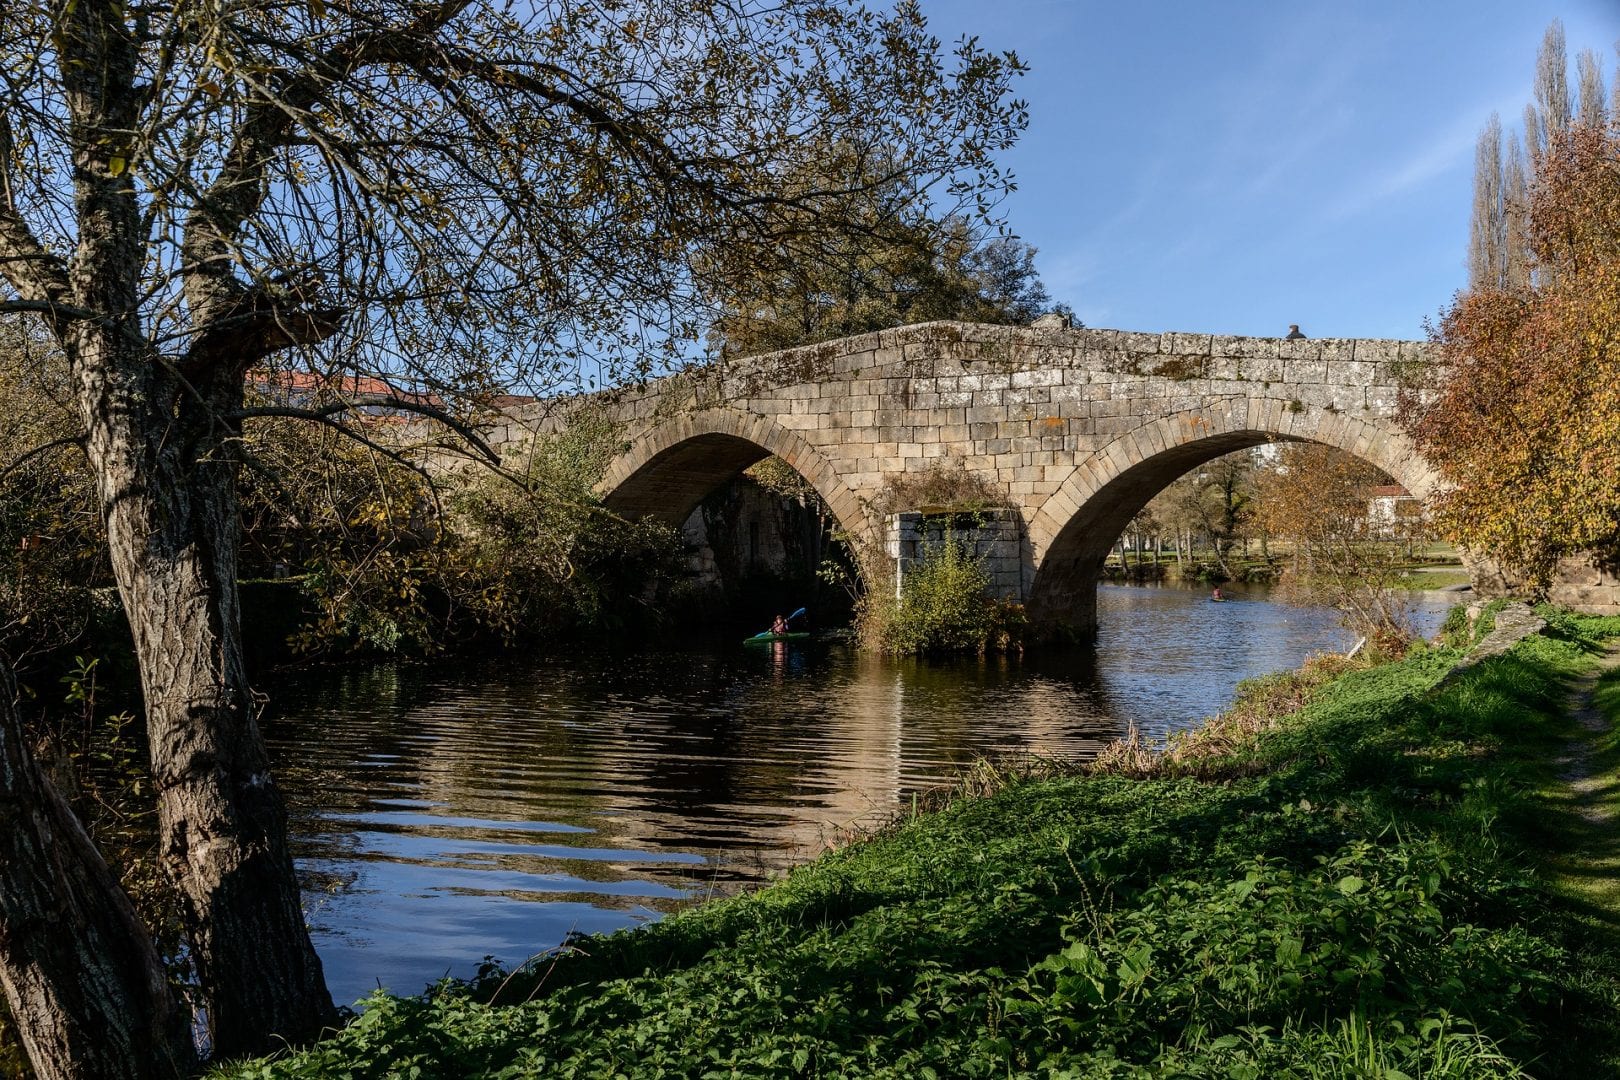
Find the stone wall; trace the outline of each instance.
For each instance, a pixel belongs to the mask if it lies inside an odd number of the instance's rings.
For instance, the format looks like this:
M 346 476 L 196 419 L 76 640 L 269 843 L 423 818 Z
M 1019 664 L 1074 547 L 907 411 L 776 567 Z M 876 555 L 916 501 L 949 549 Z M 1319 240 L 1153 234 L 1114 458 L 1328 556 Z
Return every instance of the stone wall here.
M 989 594 L 998 599 L 1022 600 L 1024 583 L 1023 528 L 1017 512 L 1011 508 L 968 512 L 937 512 L 909 511 L 889 516 L 886 520 L 885 551 L 892 564 L 897 595 L 911 566 L 928 554 L 940 551 L 948 541 L 959 543 L 978 560 L 989 578 Z

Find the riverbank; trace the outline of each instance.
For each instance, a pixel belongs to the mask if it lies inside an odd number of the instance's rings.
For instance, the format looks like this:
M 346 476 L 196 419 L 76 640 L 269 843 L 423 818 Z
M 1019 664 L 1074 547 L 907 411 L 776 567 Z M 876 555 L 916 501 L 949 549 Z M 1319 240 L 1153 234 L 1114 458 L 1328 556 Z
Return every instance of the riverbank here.
M 1413 1076 L 1603 1075 L 1619 1064 L 1617 952 L 1528 852 L 1547 851 L 1546 792 L 1557 789 L 1560 750 L 1573 731 L 1563 708 L 1564 680 L 1587 664 L 1597 636 L 1620 625 L 1560 617 L 1549 635 L 1530 640 L 1428 693 L 1459 655 L 1435 649 L 1380 668 L 1259 680 L 1226 724 L 1210 727 L 1209 752 L 1145 780 L 1094 769 L 1083 775 L 989 777 L 993 793 L 960 798 L 816 861 L 761 892 L 704 906 L 633 933 L 593 939 L 531 971 L 417 999 L 376 996 L 347 1031 L 301 1055 L 224 1076 L 509 1075 L 1005 1075 L 1010 1069 L 1084 1076 L 1312 1076 L 1395 1068 Z M 481 1004 L 498 986 L 506 1007 Z

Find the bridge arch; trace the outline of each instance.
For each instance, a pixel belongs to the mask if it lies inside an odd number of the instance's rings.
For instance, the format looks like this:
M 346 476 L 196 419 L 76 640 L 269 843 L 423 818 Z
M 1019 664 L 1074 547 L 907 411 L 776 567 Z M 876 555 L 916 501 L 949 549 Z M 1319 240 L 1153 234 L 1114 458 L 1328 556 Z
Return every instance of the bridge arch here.
M 1437 477 L 1393 424 L 1372 421 L 1289 399 L 1254 397 L 1221 407 L 1192 409 L 1168 415 L 1120 435 L 1079 464 L 1057 491 L 1047 498 L 1028 526 L 1034 575 L 1028 593 L 1031 617 L 1087 625 L 1093 621 L 1098 571 L 1111 547 L 1132 518 L 1156 495 L 1178 477 L 1224 454 L 1274 441 L 1311 441 L 1333 446 L 1373 464 L 1421 499 L 1434 491 Z
M 823 455 L 795 432 L 768 417 L 731 408 L 711 408 L 677 416 L 638 435 L 626 451 L 612 462 L 597 489 L 608 507 L 628 517 L 655 517 L 680 526 L 704 497 L 754 463 L 772 455 L 782 458 L 813 486 L 843 530 L 862 544 L 873 537 L 863 504 Z

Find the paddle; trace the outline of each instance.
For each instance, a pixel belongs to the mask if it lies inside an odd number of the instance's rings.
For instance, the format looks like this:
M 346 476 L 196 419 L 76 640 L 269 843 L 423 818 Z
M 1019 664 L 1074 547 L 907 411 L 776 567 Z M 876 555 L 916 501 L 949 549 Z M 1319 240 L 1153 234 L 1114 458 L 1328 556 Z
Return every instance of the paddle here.
M 795 619 L 807 613 L 807 608 L 801 607 L 788 616 L 784 621 L 785 624 L 789 624 Z M 774 624 L 773 627 L 760 632 L 756 637 L 764 637 L 772 635 L 774 631 Z

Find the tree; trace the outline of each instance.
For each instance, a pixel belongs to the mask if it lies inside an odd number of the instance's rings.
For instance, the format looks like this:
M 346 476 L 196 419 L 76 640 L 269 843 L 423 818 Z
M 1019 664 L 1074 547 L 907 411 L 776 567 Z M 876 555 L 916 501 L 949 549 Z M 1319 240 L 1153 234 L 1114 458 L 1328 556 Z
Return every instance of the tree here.
M 1179 477 L 1151 500 L 1143 513 L 1176 532 L 1179 562 L 1183 534 L 1190 554 L 1194 533 L 1202 533 L 1210 538 L 1215 559 L 1221 573 L 1230 577 L 1231 569 L 1227 560 L 1234 545 L 1244 538 L 1251 516 L 1253 451 L 1243 450 L 1221 456 Z
M 1402 649 L 1412 636 L 1411 621 L 1398 580 L 1406 568 L 1404 554 L 1421 529 L 1421 519 L 1377 520 L 1369 510 L 1375 490 L 1390 479 L 1371 465 L 1336 448 L 1316 443 L 1284 443 L 1267 467 L 1257 471 L 1255 483 L 1256 518 L 1269 535 L 1293 543 L 1296 567 L 1285 580 L 1286 594 L 1300 601 L 1338 610 L 1346 627 L 1368 639 L 1376 651 L 1390 653 Z
M 1529 200 L 1526 157 L 1529 171 L 1538 170 L 1550 141 L 1564 135 L 1573 123 L 1600 130 L 1609 116 L 1600 61 L 1589 49 L 1577 55 L 1577 98 L 1571 99 L 1568 79 L 1566 45 L 1562 23 L 1555 19 L 1548 27 L 1538 54 L 1533 85 L 1534 101 L 1525 106 L 1523 148 L 1516 133 L 1510 132 L 1504 154 L 1500 119 L 1494 112 L 1479 137 L 1476 150 L 1474 192 L 1467 260 L 1470 290 L 1498 289 L 1521 290 L 1529 288 L 1533 257 L 1528 230 Z M 1620 101 L 1619 82 L 1615 93 Z
M 897 212 L 885 200 L 871 205 L 864 235 L 851 238 L 843 249 L 819 260 L 783 260 L 774 276 L 756 273 L 727 283 L 720 297 L 721 312 L 711 329 L 710 340 L 722 355 L 752 355 L 896 326 L 941 319 L 1023 325 L 1049 310 L 1070 311 L 1064 304 L 1054 307 L 1034 265 L 1035 247 L 1007 235 L 984 236 L 971 219 L 956 214 L 937 221 L 910 208 Z
M 962 40 L 948 62 L 912 2 L 884 16 L 845 3 L 652 0 L 506 6 L 487 0 L 150 5 L 83 0 L 13 5 L 0 28 L 0 272 L 8 286 L 0 310 L 35 318 L 62 351 L 140 673 L 165 867 L 180 895 L 213 1052 L 227 1057 L 313 1036 L 335 1016 L 302 920 L 281 799 L 271 778 L 242 659 L 237 580 L 239 432 L 250 417 L 282 414 L 353 431 L 354 403 L 247 405 L 248 372 L 288 367 L 384 378 L 390 407 L 430 417 L 478 447 L 465 399 L 508 381 L 555 387 L 628 357 L 639 371 L 680 354 L 702 319 L 705 276 L 803 253 L 806 239 L 850 232 L 849 196 L 898 181 L 919 202 L 935 187 L 972 208 L 991 206 L 1007 182 L 992 158 L 1018 135 L 1025 110 L 1007 91 L 1020 62 Z M 806 174 L 809 147 L 833 143 L 886 165 L 877 183 L 851 172 L 833 184 L 782 185 L 781 177 Z M 18 1021 L 69 1026 L 86 1018 L 30 1011 Z M 7 860 L 0 889 L 12 888 L 28 868 Z M 129 1075 L 163 1071 L 148 1060 L 131 1060 Z M 77 972 L 53 972 L 70 990 Z
M 1553 109 L 1530 183 L 1527 225 L 1531 273 L 1525 289 L 1486 282 L 1457 297 L 1432 335 L 1444 362 L 1418 373 L 1403 405 L 1403 419 L 1418 448 L 1448 483 L 1431 505 L 1438 525 L 1449 538 L 1519 575 L 1533 592 L 1547 588 L 1559 558 L 1583 551 L 1610 558 L 1620 551 L 1620 315 L 1620 127 L 1557 122 Z M 1558 103 L 1555 78 L 1538 79 L 1537 99 Z M 1583 93 L 1595 83 L 1590 75 L 1582 80 Z

